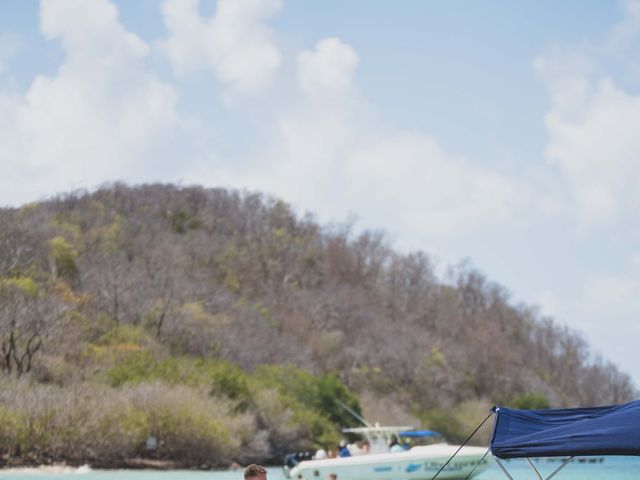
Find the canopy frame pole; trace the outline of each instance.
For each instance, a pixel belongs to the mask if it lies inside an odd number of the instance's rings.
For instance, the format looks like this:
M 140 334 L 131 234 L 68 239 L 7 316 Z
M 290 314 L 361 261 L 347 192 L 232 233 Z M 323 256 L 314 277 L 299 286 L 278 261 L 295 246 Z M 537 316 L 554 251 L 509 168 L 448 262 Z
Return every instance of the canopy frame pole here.
M 494 457 L 496 462 L 501 469 L 508 478 L 510 480 L 514 480 L 513 478 L 506 469 L 499 458 L 498 457 Z
M 530 464 L 539 480 L 546 480 L 550 480 L 566 466 L 574 457 L 573 456 L 568 458 L 555 470 L 545 479 L 543 479 L 541 475 L 537 469 L 530 460 L 529 458 L 525 458 Z M 506 468 L 498 457 L 493 457 L 500 468 L 508 478 L 510 480 L 514 480 L 513 478 L 506 469 Z
M 562 464 L 547 477 L 544 479 L 541 475 L 538 470 L 528 457 L 525 458 L 534 471 L 539 480 L 550 480 L 565 467 L 570 461 L 574 459 L 574 456 L 571 456 L 564 460 Z M 504 466 L 501 461 L 498 457 L 494 457 L 496 462 L 505 474 L 510 480 L 514 480 L 513 479 Z
M 566 466 L 570 461 L 574 459 L 574 456 L 570 456 L 550 475 L 547 478 L 547 480 L 550 480 Z
M 541 475 L 530 459 L 530 458 L 527 457 L 526 459 L 529 464 L 534 471 L 539 480 L 545 480 Z
M 478 467 L 483 463 L 486 457 L 490 452 L 490 448 L 489 447 L 481 459 L 476 464 L 474 467 L 464 480 L 469 480 Z
M 484 424 L 494 413 L 492 410 L 483 421 L 476 428 L 458 448 L 448 459 L 431 479 L 431 480 L 435 480 L 439 475 L 451 461 L 461 450 Z

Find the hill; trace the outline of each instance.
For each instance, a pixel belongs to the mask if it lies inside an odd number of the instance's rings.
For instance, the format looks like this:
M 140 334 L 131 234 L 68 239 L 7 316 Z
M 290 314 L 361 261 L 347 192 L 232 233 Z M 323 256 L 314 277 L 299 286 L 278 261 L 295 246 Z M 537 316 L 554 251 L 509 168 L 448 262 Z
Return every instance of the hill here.
M 454 266 L 446 279 L 437 278 L 428 254 L 394 252 L 380 232 L 353 233 L 349 226 L 321 226 L 310 216 L 300 217 L 283 201 L 257 193 L 165 185 L 127 186 L 115 183 L 93 192 L 75 192 L 15 209 L 0 209 L 0 366 L 3 388 L 0 392 L 0 453 L 5 463 L 87 462 L 104 466 L 126 465 L 135 458 L 165 459 L 183 466 L 207 466 L 275 459 L 288 450 L 336 445 L 340 427 L 354 422 L 338 405 L 338 399 L 379 422 L 413 422 L 445 432 L 452 441 L 461 438 L 493 403 L 517 406 L 572 406 L 617 403 L 636 395 L 629 377 L 605 359 L 595 356 L 581 336 L 530 307 L 512 302 L 507 290 L 466 264 Z M 148 436 L 159 440 L 155 449 L 147 449 Z

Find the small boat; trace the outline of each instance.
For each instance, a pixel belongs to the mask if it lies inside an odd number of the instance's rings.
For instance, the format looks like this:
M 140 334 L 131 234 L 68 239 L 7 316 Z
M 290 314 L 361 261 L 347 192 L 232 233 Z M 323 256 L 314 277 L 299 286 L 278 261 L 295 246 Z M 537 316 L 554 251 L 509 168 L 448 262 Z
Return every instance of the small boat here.
M 436 432 L 415 430 L 411 427 L 389 427 L 376 424 L 365 427 L 346 429 L 342 432 L 361 435 L 370 448 L 368 453 L 345 457 L 309 460 L 303 460 L 284 469 L 291 480 L 325 480 L 330 474 L 335 474 L 339 480 L 430 480 L 457 451 L 459 446 L 442 443 L 413 447 L 407 450 L 391 452 L 388 446 L 392 438 L 411 438 L 440 436 Z M 463 447 L 438 475 L 439 480 L 462 480 L 473 474 L 479 473 L 489 465 L 486 455 L 486 448 L 474 447 Z

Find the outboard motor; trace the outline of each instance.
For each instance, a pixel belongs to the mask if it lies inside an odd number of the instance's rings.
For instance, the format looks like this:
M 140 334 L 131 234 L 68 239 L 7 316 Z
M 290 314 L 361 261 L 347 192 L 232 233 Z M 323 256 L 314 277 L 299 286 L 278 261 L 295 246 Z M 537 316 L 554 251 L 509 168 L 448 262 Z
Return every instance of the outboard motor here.
M 283 460 L 283 469 L 286 477 L 288 478 L 290 470 L 292 469 L 302 461 L 308 460 L 312 460 L 315 452 L 309 451 L 301 451 L 287 454 Z

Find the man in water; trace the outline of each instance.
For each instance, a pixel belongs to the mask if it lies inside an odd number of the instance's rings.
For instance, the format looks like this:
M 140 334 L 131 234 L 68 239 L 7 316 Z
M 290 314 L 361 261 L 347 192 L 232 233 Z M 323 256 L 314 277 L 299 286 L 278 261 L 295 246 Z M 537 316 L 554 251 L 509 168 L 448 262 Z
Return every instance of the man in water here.
M 244 480 L 267 480 L 267 472 L 265 468 L 259 465 L 255 464 L 250 464 L 252 465 L 248 465 L 244 471 Z
M 327 476 L 327 480 L 337 480 L 338 478 L 337 474 L 333 473 L 332 473 Z

